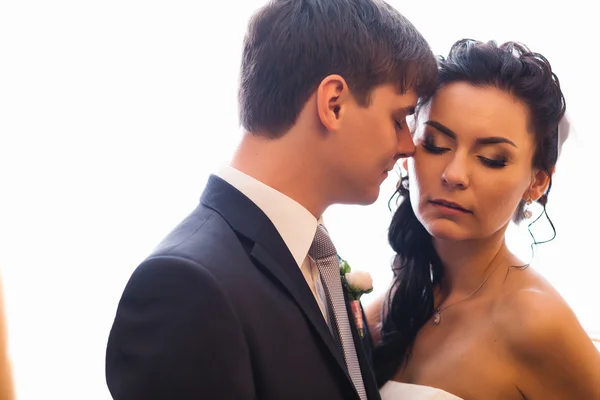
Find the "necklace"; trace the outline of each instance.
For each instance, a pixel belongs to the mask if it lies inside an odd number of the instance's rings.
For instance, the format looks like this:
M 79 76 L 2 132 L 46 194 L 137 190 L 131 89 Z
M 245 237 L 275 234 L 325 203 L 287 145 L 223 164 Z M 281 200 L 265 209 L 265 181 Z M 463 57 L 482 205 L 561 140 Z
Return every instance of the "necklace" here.
M 500 264 L 495 267 L 491 273 L 485 278 L 475 290 L 465 297 L 459 301 L 455 302 L 443 307 L 437 307 L 434 313 L 433 317 L 433 321 L 436 326 L 440 324 L 441 320 L 441 313 L 447 309 L 464 301 L 468 299 L 477 293 L 484 285 L 494 273 L 498 268 Z M 490 263 L 490 266 L 494 261 L 498 254 L 496 254 Z

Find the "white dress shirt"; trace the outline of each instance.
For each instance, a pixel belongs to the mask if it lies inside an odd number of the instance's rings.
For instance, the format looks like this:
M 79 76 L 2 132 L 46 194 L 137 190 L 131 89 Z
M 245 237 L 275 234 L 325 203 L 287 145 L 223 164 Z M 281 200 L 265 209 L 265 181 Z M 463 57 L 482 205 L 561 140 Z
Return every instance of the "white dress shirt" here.
M 240 191 L 261 209 L 271 221 L 284 241 L 305 279 L 326 321 L 327 321 L 327 303 L 319 272 L 315 262 L 307 255 L 316 232 L 317 224 L 322 223 L 321 219 L 317 220 L 308 210 L 294 200 L 280 192 L 226 164 L 215 174 L 230 184 Z

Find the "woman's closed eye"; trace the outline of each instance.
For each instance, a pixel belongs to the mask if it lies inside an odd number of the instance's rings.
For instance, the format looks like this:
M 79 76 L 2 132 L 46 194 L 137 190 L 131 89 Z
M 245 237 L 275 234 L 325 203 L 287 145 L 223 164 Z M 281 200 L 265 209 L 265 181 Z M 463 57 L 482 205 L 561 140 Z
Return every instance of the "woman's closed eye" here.
M 508 162 L 507 158 L 503 157 L 500 157 L 496 159 L 493 159 L 481 156 L 478 156 L 479 160 L 486 166 L 490 167 L 491 168 L 503 168 L 507 166 Z
M 422 143 L 422 147 L 428 152 L 434 154 L 442 154 L 452 149 L 449 148 L 441 147 L 440 147 L 435 144 L 435 140 L 433 135 L 426 135 Z
M 477 156 L 480 162 L 486 167 L 498 169 L 506 167 L 508 164 L 508 158 L 504 156 L 500 156 L 491 158 L 482 156 Z M 432 135 L 426 135 L 421 145 L 428 152 L 432 154 L 442 154 L 447 152 L 451 150 L 451 148 L 437 146 L 435 142 L 435 137 Z

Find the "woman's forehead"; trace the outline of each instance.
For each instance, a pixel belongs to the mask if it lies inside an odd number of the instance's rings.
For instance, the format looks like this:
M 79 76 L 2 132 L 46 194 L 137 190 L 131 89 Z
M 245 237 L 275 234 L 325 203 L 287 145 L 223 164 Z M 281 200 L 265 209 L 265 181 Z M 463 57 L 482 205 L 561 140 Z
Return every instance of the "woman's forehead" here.
M 438 122 L 452 130 L 458 136 L 503 136 L 515 141 L 531 141 L 531 136 L 529 132 L 529 110 L 526 104 L 508 93 L 493 86 L 478 87 L 465 83 L 453 83 L 439 89 L 429 103 L 419 113 L 419 125 L 423 124 L 430 120 Z

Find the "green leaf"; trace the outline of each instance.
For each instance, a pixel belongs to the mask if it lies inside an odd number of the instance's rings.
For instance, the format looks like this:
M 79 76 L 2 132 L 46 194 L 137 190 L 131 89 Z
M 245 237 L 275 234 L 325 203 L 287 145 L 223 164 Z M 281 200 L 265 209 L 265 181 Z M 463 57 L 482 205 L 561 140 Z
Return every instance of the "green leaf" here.
M 342 276 L 346 274 L 347 273 L 351 272 L 351 268 L 347 262 L 343 259 L 340 257 L 339 259 L 340 273 Z

